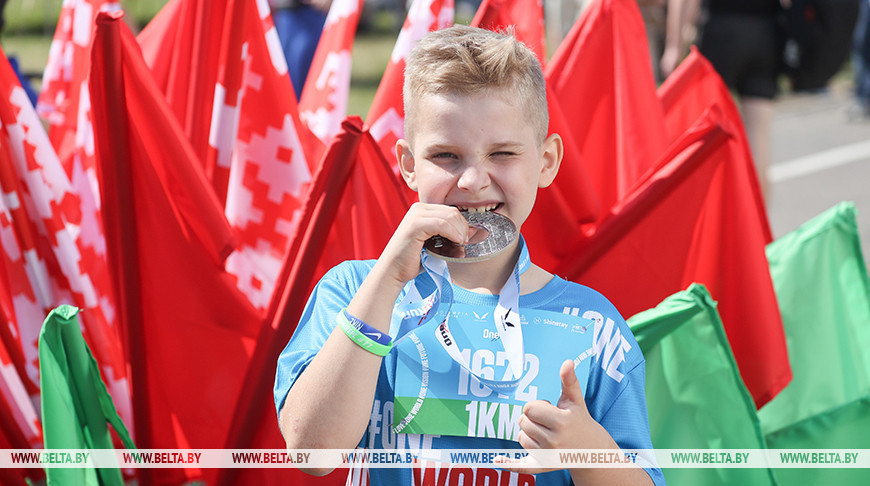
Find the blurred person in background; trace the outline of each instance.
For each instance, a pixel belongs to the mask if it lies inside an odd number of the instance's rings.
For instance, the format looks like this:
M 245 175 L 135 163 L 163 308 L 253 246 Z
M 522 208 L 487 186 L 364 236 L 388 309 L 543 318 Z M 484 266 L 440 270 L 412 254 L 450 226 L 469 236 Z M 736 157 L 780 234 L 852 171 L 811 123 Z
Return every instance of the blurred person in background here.
M 4 50 L 4 52 L 20 83 L 32 105 L 35 107 L 38 95 L 36 91 L 33 87 L 28 76 L 22 73 L 17 56 Z M 5 16 L 4 11 L 8 0 L 0 0 L 0 35 L 2 35 L 5 25 Z
M 858 18 L 854 31 L 852 65 L 855 83 L 854 92 L 855 102 L 849 109 L 848 115 L 850 119 L 855 121 L 870 120 L 870 0 L 861 0 Z
M 7 0 L 0 0 L 0 34 L 2 34 L 3 29 L 5 22 L 4 10 L 7 2 Z
M 656 69 L 663 81 L 677 67 L 688 51 L 688 46 L 697 40 L 698 30 L 698 19 L 702 2 L 698 0 L 663 0 L 664 6 L 663 11 L 666 17 L 663 21 L 662 49 L 658 57 L 654 58 L 653 62 L 657 62 Z M 640 3 L 645 0 L 639 0 Z
M 666 10 L 667 0 L 636 0 L 645 25 L 647 36 L 654 77 L 657 83 L 661 83 L 664 79 L 660 67 L 660 59 L 663 54 L 666 40 Z
M 766 174 L 770 161 L 771 129 L 773 118 L 773 101 L 778 91 L 778 78 L 782 47 L 778 22 L 782 9 L 790 7 L 790 0 L 707 0 L 700 6 L 700 0 L 669 0 L 665 51 L 661 61 L 662 73 L 665 77 L 673 71 L 685 55 L 688 46 L 684 36 L 688 26 L 699 20 L 697 46 L 702 55 L 708 59 L 732 92 L 736 92 L 743 121 L 763 193 L 766 199 L 770 190 Z
M 298 101 L 308 73 L 332 0 L 269 0 L 273 19 L 287 62 L 289 72 L 296 96 Z

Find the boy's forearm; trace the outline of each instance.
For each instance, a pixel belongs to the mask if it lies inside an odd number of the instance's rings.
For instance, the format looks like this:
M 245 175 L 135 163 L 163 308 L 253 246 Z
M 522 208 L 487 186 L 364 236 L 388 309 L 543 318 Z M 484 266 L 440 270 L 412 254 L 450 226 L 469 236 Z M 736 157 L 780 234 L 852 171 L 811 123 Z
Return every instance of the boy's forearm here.
M 355 447 L 363 433 L 367 422 L 380 366 L 381 358 L 364 350 L 348 339 L 340 329 L 332 333 L 322 348 L 291 388 L 279 416 L 279 424 L 288 448 L 295 449 L 336 448 L 345 449 Z
M 290 389 L 285 404 L 279 415 L 280 426 L 288 447 L 296 449 L 321 448 L 352 448 L 356 446 L 368 423 L 382 358 L 363 349 L 346 336 L 340 328 L 335 328 L 316 356 Z M 401 290 L 400 282 L 391 279 L 376 266 L 360 287 L 348 307 L 348 312 L 381 331 L 388 332 L 393 305 Z

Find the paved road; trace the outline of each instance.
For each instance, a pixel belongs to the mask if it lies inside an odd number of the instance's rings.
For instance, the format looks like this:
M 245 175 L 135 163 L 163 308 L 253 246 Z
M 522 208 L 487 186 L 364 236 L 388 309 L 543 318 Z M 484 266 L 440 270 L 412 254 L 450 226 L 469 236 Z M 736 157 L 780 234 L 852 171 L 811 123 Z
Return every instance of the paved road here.
M 768 210 L 774 238 L 784 235 L 841 201 L 848 200 L 855 202 L 858 212 L 858 222 L 865 262 L 870 261 L 870 120 L 848 122 L 845 112 L 850 100 L 849 96 L 850 82 L 834 83 L 827 93 L 808 95 L 783 95 L 776 103 L 772 139 L 772 163 L 769 175 L 772 182 Z

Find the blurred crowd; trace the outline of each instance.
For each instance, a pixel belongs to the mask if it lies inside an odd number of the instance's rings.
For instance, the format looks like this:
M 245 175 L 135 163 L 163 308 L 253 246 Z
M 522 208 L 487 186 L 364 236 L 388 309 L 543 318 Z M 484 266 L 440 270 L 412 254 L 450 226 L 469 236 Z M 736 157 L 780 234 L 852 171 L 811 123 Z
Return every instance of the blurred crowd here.
M 828 83 L 850 58 L 854 82 L 854 100 L 845 114 L 849 120 L 859 122 L 870 119 L 870 0 L 636 0 L 646 23 L 654 75 L 661 83 L 678 65 L 693 44 L 710 61 L 737 98 L 764 192 L 768 192 L 768 183 L 764 176 L 770 163 L 770 134 L 773 117 L 773 103 L 784 81 L 796 92 L 815 92 L 825 90 Z M 331 0 L 270 0 L 277 29 L 291 68 L 291 77 L 298 97 L 301 91 Z M 544 2 L 545 9 L 559 7 L 559 14 L 567 18 L 554 24 L 567 31 L 580 11 L 595 0 L 577 0 L 566 2 Z M 393 10 L 401 19 L 405 6 L 401 0 L 377 0 L 363 15 L 370 15 L 379 10 Z M 480 1 L 466 1 L 466 7 L 475 7 Z
M 769 185 L 765 175 L 770 163 L 771 129 L 773 118 L 773 102 L 785 82 L 793 92 L 822 92 L 851 56 L 851 68 L 854 78 L 854 100 L 845 114 L 850 121 L 870 121 L 870 0 L 638 0 L 646 25 L 656 78 L 660 83 L 672 72 L 693 44 L 710 61 L 737 99 L 764 193 L 769 194 Z
M 854 80 L 853 101 L 844 116 L 855 122 L 870 121 L 870 0 L 636 0 L 645 21 L 655 77 L 660 83 L 674 70 L 693 44 L 710 61 L 737 97 L 759 173 L 764 174 L 770 159 L 770 131 L 773 115 L 773 103 L 785 79 L 793 91 L 820 92 L 848 60 Z M 288 62 L 289 73 L 298 100 L 332 0 L 269 0 L 276 29 Z M 545 9 L 559 7 L 559 15 L 567 18 L 554 24 L 567 31 L 580 11 L 595 0 L 543 1 Z M 366 18 L 386 9 L 402 20 L 407 6 L 403 0 L 366 0 L 361 23 L 366 24 Z M 457 2 L 457 9 L 474 10 L 481 0 L 462 0 Z M 0 0 L 0 33 L 4 25 L 3 10 L 8 0 Z M 765 193 L 768 184 L 762 180 Z

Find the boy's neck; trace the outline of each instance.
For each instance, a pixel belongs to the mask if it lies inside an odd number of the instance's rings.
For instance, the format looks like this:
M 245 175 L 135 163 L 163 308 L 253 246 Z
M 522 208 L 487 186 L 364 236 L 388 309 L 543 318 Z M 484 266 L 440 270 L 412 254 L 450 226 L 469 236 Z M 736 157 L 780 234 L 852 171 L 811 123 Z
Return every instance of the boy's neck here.
M 472 263 L 448 263 L 452 283 L 464 289 L 480 293 L 486 293 L 498 295 L 507 280 L 511 275 L 518 259 L 520 250 L 519 245 L 514 245 L 514 247 L 495 257 L 484 261 Z

